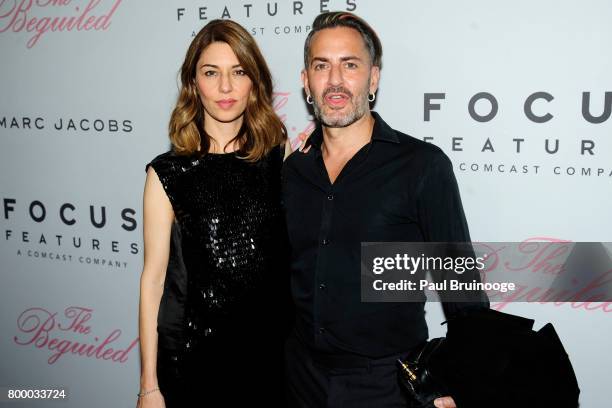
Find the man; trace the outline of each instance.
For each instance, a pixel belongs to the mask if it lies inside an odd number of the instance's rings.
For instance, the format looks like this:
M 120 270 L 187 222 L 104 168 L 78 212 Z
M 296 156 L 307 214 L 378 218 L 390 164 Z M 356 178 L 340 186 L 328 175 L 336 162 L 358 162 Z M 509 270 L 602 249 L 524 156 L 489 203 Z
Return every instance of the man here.
M 334 12 L 317 16 L 305 44 L 302 79 L 308 103 L 313 105 L 318 126 L 308 140 L 309 150 L 302 153 L 296 152 L 286 160 L 283 172 L 283 195 L 291 248 L 292 292 L 296 306 L 296 327 L 286 346 L 289 389 L 289 397 L 294 407 L 405 407 L 407 402 L 398 385 L 396 360 L 428 338 L 423 303 L 361 303 L 360 298 L 360 243 L 369 241 L 436 242 L 469 241 L 469 234 L 450 160 L 439 148 L 391 129 L 378 114 L 370 111 L 369 105 L 375 98 L 380 76 L 382 47 L 374 31 L 364 20 L 350 13 Z M 437 407 L 455 407 L 451 396 L 436 400 Z M 461 304 L 446 304 L 447 315 L 461 308 Z

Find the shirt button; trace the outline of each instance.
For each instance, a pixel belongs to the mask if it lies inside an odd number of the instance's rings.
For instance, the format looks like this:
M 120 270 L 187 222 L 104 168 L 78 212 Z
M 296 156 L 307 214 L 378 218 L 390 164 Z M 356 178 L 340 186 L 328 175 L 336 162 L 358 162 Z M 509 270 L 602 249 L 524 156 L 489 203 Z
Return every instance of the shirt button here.
M 326 285 L 323 283 L 322 282 L 319 286 L 319 289 L 324 290 L 326 289 Z
M 324 332 L 326 331 L 324 327 L 320 327 L 318 331 L 319 331 L 320 334 L 326 333 Z
M 327 199 L 331 201 L 332 200 L 334 199 L 334 195 L 333 194 L 329 194 L 327 197 Z
M 323 245 L 327 245 L 329 244 L 329 240 L 326 238 L 327 239 L 323 239 L 322 242 Z

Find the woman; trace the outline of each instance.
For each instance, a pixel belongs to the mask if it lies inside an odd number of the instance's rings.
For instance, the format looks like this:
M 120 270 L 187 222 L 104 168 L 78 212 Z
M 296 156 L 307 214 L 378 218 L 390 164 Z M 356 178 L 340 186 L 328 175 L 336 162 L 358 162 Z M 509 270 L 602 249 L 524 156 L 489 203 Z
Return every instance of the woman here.
M 276 402 L 282 394 L 282 348 L 289 296 L 284 244 L 286 240 L 280 205 L 280 173 L 287 131 L 272 109 L 272 80 L 268 67 L 253 38 L 238 24 L 228 20 L 214 20 L 207 24 L 192 41 L 181 69 L 182 86 L 169 126 L 172 150 L 157 157 L 148 165 L 144 196 L 144 266 L 141 279 L 140 300 L 141 386 L 138 403 L 139 408 L 160 407 L 206 406 L 212 401 L 224 407 L 241 403 Z

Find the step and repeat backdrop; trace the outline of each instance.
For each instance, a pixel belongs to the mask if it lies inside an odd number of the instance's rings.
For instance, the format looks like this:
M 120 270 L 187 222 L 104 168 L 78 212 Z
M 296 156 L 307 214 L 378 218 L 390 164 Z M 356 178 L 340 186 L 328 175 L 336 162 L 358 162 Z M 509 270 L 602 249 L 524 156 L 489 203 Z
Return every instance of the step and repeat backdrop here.
M 441 147 L 453 161 L 473 241 L 612 241 L 612 55 L 610 51 L 612 4 L 606 0 L 519 0 L 507 3 L 478 0 L 445 1 L 287 0 L 179 0 L 175 1 L 83 0 L 0 0 L 0 260 L 0 385 L 2 389 L 64 388 L 67 398 L 55 405 L 71 407 L 134 407 L 139 384 L 138 313 L 139 281 L 142 265 L 142 196 L 146 162 L 169 148 L 166 126 L 177 95 L 178 71 L 187 47 L 196 32 L 212 18 L 231 18 L 244 25 L 260 43 L 275 79 L 275 108 L 293 137 L 312 126 L 300 84 L 303 44 L 314 17 L 323 11 L 348 10 L 364 17 L 379 32 L 384 48 L 382 78 L 375 108 L 392 127 Z M 609 407 L 612 323 L 611 303 L 567 302 L 563 303 L 495 303 L 497 309 L 536 319 L 536 327 L 553 322 L 573 362 L 581 389 L 581 407 Z M 430 304 L 427 317 L 433 337 L 445 334 L 439 304 Z M 535 265 L 555 264 L 544 250 L 531 260 Z M 1 402 L 14 407 L 46 406 L 49 402 Z

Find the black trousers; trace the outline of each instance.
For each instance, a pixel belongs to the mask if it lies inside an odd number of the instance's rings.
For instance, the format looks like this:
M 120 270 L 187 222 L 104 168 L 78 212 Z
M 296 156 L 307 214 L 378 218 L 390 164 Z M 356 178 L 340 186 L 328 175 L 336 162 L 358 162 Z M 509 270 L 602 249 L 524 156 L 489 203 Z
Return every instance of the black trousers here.
M 362 357 L 347 355 L 342 356 L 324 355 L 315 352 L 302 343 L 296 335 L 292 334 L 287 340 L 285 348 L 288 394 L 289 407 L 302 408 L 404 408 L 411 406 L 398 381 L 396 360 L 407 353 L 387 357 L 380 359 L 369 359 Z

